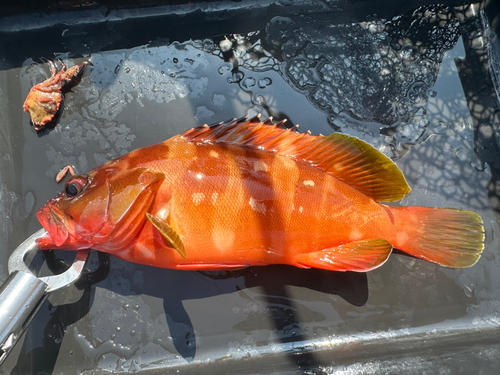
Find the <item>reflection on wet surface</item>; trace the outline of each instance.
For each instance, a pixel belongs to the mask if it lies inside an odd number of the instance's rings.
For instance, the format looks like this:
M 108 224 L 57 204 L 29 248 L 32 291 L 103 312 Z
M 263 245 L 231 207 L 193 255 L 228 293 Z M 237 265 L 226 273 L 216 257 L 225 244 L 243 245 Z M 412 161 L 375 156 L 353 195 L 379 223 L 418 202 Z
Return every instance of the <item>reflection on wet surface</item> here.
M 38 30 L 46 42 L 21 54 L 5 54 L 0 66 L 0 259 L 4 265 L 12 249 L 39 226 L 33 212 L 62 188 L 53 181 L 60 168 L 72 163 L 80 173 L 133 149 L 164 140 L 191 127 L 256 113 L 301 125 L 300 130 L 328 134 L 335 130 L 362 138 L 398 162 L 413 190 L 400 204 L 471 209 L 483 216 L 487 245 L 479 264 L 467 270 L 446 269 L 396 252 L 384 266 L 367 274 L 339 273 L 282 266 L 256 267 L 234 272 L 204 273 L 166 270 L 131 264 L 111 257 L 108 272 L 79 287 L 84 293 L 79 302 L 56 306 L 47 302 L 1 371 L 5 373 L 92 373 L 96 371 L 134 372 L 168 367 L 189 373 L 191 365 L 205 366 L 206 373 L 238 368 L 242 374 L 266 370 L 320 373 L 395 373 L 402 369 L 416 374 L 428 369 L 426 362 L 458 374 L 458 357 L 489 374 L 498 360 L 499 303 L 500 297 L 498 202 L 498 98 L 489 71 L 487 48 L 499 48 L 489 44 L 487 25 L 478 8 L 427 6 L 388 19 L 343 14 L 336 2 L 316 2 L 309 8 L 301 2 L 296 8 L 273 5 L 263 12 L 222 22 L 211 11 L 204 34 L 195 26 L 190 32 L 176 17 L 163 29 L 149 19 L 156 37 L 142 40 L 139 32 L 128 39 L 120 25 L 139 26 L 141 19 L 115 21 L 97 25 L 56 26 Z M 67 97 L 56 128 L 36 134 L 21 106 L 31 86 L 47 78 L 48 64 L 38 64 L 40 57 L 59 57 L 72 65 L 89 56 L 94 65 Z M 33 34 L 32 30 L 7 33 L 4 20 L 2 49 Z M 199 24 L 200 13 L 185 15 L 185 25 Z M 0 281 L 7 275 L 3 268 Z
M 400 16 L 388 21 L 377 20 L 348 24 L 332 24 L 332 19 L 312 17 L 275 17 L 266 26 L 265 33 L 255 33 L 247 38 L 235 37 L 232 43 L 234 47 L 233 55 L 227 60 L 247 70 L 278 69 L 285 80 L 296 90 L 304 94 L 316 108 L 329 114 L 329 120 L 333 126 L 340 112 L 361 121 L 376 122 L 382 125 L 411 122 L 430 96 L 437 95 L 430 88 L 434 85 L 444 53 L 454 47 L 459 37 L 458 20 L 444 7 L 427 7 L 419 9 L 410 15 Z M 234 78 L 244 87 L 248 87 L 248 82 L 251 78 L 244 79 L 242 72 Z

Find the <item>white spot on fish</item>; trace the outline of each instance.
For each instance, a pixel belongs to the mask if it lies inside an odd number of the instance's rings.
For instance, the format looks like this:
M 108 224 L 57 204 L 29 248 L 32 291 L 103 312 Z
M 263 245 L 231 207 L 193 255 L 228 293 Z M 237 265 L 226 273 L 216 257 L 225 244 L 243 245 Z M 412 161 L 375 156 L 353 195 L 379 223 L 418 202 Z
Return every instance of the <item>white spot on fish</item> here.
M 260 203 L 255 199 L 252 196 L 249 201 L 249 204 L 254 211 L 264 214 L 266 213 L 266 207 L 264 203 Z
M 203 176 L 201 173 L 197 173 L 199 174 L 196 174 L 196 178 L 199 180 L 200 180 L 204 177 Z
M 303 184 L 306 186 L 315 186 L 315 185 L 314 181 L 310 180 L 307 180 L 303 181 Z
M 299 212 L 302 213 L 303 212 L 303 208 L 301 205 L 299 208 Z
M 212 197 L 211 195 L 212 204 L 215 204 L 217 200 L 219 195 L 218 192 L 213 192 Z
M 211 150 L 209 153 L 209 156 L 214 158 L 218 158 L 219 156 L 219 155 L 215 150 Z
M 268 172 L 269 168 L 267 164 L 264 161 L 258 160 L 256 161 L 255 161 L 253 166 L 255 171 L 259 171 Z
M 280 159 L 283 163 L 284 168 L 290 171 L 298 171 L 297 163 L 292 159 L 288 157 L 284 157 Z
M 226 251 L 231 250 L 235 239 L 235 232 L 232 230 L 226 228 L 215 226 L 212 232 L 212 240 L 215 248 L 220 251 Z
M 397 246 L 399 247 L 403 247 L 407 242 L 409 238 L 408 234 L 403 232 L 398 232 L 397 235 Z
M 199 205 L 203 201 L 205 197 L 204 193 L 193 193 L 192 196 L 192 200 L 195 205 Z

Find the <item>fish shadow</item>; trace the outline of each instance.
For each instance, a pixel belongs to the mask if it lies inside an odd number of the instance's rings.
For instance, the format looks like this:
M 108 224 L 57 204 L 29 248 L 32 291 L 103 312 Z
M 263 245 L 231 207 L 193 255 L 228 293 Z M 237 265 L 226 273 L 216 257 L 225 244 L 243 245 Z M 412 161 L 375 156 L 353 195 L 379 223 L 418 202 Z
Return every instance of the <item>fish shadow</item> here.
M 239 277 L 244 277 L 245 288 L 261 287 L 270 295 L 277 295 L 284 285 L 307 288 L 311 290 L 323 293 L 337 295 L 349 303 L 355 306 L 363 306 L 366 302 L 368 298 L 368 286 L 366 273 L 346 272 L 336 272 L 313 268 L 309 269 L 303 269 L 291 266 L 283 265 L 272 265 L 260 267 L 250 267 L 239 271 L 199 272 L 203 275 L 214 280 L 221 279 Z
M 247 289 L 257 289 L 259 301 L 265 305 L 275 329 L 281 331 L 293 330 L 293 335 L 275 338 L 277 342 L 303 341 L 308 339 L 302 329 L 297 312 L 299 303 L 289 294 L 289 286 L 305 288 L 315 292 L 338 296 L 354 306 L 363 306 L 368 298 L 367 274 L 363 273 L 325 271 L 317 269 L 301 269 L 290 266 L 278 265 L 259 267 L 251 267 L 236 271 L 201 272 L 191 271 L 178 271 L 139 265 L 134 265 L 133 273 L 142 272 L 145 276 L 143 282 L 137 284 L 131 283 L 130 288 L 124 289 L 113 282 L 113 275 L 117 273 L 128 274 L 130 270 L 130 263 L 114 258 L 110 258 L 108 254 L 94 253 L 93 258 L 99 257 L 99 262 L 75 284 L 75 288 L 83 294 L 76 302 L 54 306 L 46 300 L 28 328 L 17 360 L 10 374 L 45 373 L 52 373 L 56 364 L 67 327 L 77 322 L 89 313 L 93 305 L 97 286 L 125 296 L 141 295 L 161 299 L 172 342 L 175 349 L 187 362 L 191 362 L 196 355 L 197 337 L 190 315 L 184 306 L 185 301 L 200 300 L 221 295 L 238 293 Z M 318 368 L 321 364 L 312 352 L 291 355 L 290 360 L 300 368 Z M 63 272 L 66 266 L 58 257 L 62 252 L 43 252 L 46 263 L 53 274 Z M 232 329 L 240 329 L 236 325 Z
M 363 306 L 368 298 L 368 285 L 366 273 L 346 272 L 336 272 L 317 269 L 300 269 L 292 266 L 276 265 L 277 266 L 253 267 L 235 273 L 243 277 L 245 286 L 249 288 L 262 288 L 261 296 L 266 305 L 266 314 L 271 320 L 278 335 L 275 340 L 280 343 L 297 342 L 303 342 L 309 339 L 302 327 L 298 312 L 302 304 L 290 295 L 289 286 L 309 289 L 312 295 L 316 292 L 339 296 L 347 302 L 355 306 Z M 293 354 L 287 354 L 288 359 L 298 369 L 306 372 L 311 370 L 319 375 L 323 364 L 313 350 L 304 349 L 299 352 Z
M 293 327 L 293 336 L 276 338 L 280 342 L 301 341 L 309 339 L 301 329 L 301 322 L 297 313 L 299 304 L 289 293 L 289 286 L 311 289 L 311 291 L 338 296 L 354 306 L 363 306 L 369 297 L 367 275 L 363 273 L 326 271 L 318 269 L 304 269 L 283 265 L 273 265 L 261 267 L 251 267 L 237 271 L 219 271 L 203 272 L 166 270 L 144 266 L 137 266 L 146 276 L 140 288 L 134 288 L 135 293 L 163 299 L 163 306 L 173 344 L 178 353 L 190 363 L 196 354 L 197 339 L 192 321 L 183 303 L 189 300 L 201 300 L 219 295 L 237 293 L 246 289 L 259 288 L 260 302 L 264 303 L 275 329 L 279 331 L 288 330 Z M 318 367 L 320 363 L 313 353 L 305 351 L 299 355 L 291 355 L 290 359 L 299 367 Z M 158 280 L 167 280 L 170 287 L 166 288 Z

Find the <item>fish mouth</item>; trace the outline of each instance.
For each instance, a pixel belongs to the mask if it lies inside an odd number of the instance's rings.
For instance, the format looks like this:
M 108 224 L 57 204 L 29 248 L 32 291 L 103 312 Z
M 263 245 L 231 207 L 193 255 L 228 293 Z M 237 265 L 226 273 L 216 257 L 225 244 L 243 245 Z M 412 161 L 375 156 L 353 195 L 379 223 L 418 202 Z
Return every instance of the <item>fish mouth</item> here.
M 47 235 L 41 237 L 37 243 L 40 248 L 49 249 L 52 244 L 57 247 L 61 247 L 65 243 L 69 236 L 69 232 L 67 226 L 69 219 L 65 214 L 65 213 L 50 204 L 48 204 L 37 211 L 36 215 L 43 228 L 47 231 Z

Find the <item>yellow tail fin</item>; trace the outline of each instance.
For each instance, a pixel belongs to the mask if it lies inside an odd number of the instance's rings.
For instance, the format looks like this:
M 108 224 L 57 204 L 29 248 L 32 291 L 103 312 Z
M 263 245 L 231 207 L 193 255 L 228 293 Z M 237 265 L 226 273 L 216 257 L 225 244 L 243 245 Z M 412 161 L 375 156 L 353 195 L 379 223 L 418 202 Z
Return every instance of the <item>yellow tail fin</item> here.
M 479 259 L 484 248 L 484 241 L 485 237 L 482 218 L 474 212 L 465 210 L 419 207 L 389 207 L 394 216 L 396 230 L 394 241 L 391 241 L 395 247 L 413 256 L 437 263 L 443 266 L 457 268 L 466 268 L 475 264 Z

